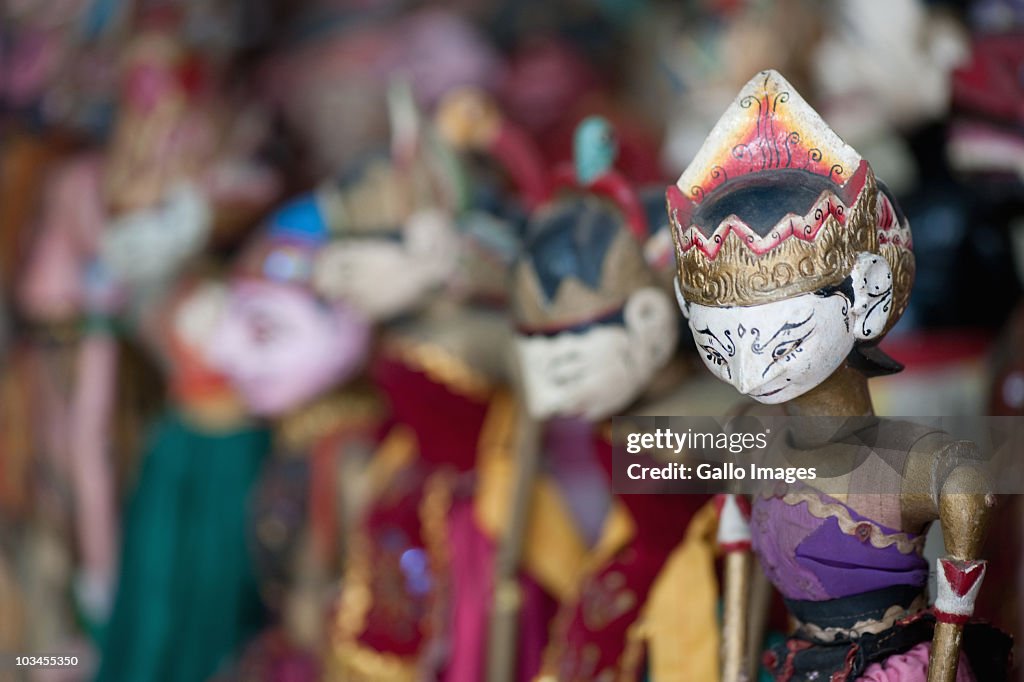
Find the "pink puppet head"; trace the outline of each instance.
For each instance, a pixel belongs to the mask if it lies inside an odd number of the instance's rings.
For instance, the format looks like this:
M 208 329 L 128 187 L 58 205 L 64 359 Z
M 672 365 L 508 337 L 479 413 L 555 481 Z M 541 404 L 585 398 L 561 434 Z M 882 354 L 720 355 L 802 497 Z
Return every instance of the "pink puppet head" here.
M 300 406 L 352 376 L 360 366 L 368 349 L 369 322 L 349 306 L 323 299 L 308 287 L 314 255 L 328 238 L 320 211 L 313 197 L 304 197 L 288 204 L 272 217 L 269 230 L 243 257 L 241 270 L 232 282 L 224 315 L 210 342 L 208 354 L 212 365 L 228 376 L 250 411 L 259 416 L 274 417 Z

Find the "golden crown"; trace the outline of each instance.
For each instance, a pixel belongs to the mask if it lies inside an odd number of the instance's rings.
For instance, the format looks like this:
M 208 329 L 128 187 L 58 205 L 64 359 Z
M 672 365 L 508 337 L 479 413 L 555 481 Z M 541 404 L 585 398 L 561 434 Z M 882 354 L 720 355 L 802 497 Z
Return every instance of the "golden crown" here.
M 665 195 L 676 248 L 680 291 L 688 301 L 709 306 L 749 306 L 780 300 L 839 283 L 849 275 L 859 252 L 877 253 L 886 258 L 893 272 L 894 304 L 890 325 L 903 313 L 913 280 L 914 264 L 909 226 L 884 188 L 880 188 L 868 163 L 835 133 L 779 73 L 765 70 L 750 80 L 714 128 L 693 161 Z

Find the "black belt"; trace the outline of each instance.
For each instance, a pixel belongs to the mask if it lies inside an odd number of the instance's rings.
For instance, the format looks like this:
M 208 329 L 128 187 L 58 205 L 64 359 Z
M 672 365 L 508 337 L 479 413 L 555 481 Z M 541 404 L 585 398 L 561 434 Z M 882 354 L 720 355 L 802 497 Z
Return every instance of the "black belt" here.
M 932 640 L 935 620 L 931 611 L 926 609 L 897 619 L 892 626 L 878 633 L 863 633 L 856 636 L 838 635 L 833 641 L 825 642 L 808 635 L 805 629 L 765 652 L 763 662 L 777 682 L 802 682 L 821 681 L 851 682 L 861 677 L 868 666 L 907 651 L 918 644 Z M 803 623 L 825 628 L 851 629 L 858 621 L 881 620 L 888 609 L 895 605 L 907 608 L 923 593 L 918 586 L 895 586 L 858 595 L 825 601 L 785 600 L 793 616 Z M 1007 678 L 1012 639 L 1004 633 L 983 623 L 968 623 L 962 645 L 977 679 L 981 682 L 1004 682 Z
M 921 586 L 907 585 L 899 585 L 841 598 L 819 601 L 784 599 L 788 610 L 800 623 L 814 625 L 821 629 L 838 628 L 846 630 L 851 629 L 858 623 L 870 620 L 879 621 L 883 619 L 887 611 L 895 605 L 907 610 L 923 593 Z

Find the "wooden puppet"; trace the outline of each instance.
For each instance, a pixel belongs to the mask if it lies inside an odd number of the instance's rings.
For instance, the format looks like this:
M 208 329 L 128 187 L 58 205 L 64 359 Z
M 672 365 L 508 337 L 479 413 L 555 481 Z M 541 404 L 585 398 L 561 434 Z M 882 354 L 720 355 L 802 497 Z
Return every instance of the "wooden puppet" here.
M 147 454 L 133 504 L 128 513 L 122 577 L 100 679 L 206 679 L 216 673 L 231 674 L 233 659 L 258 635 L 241 668 L 248 677 L 273 675 L 277 665 L 296 665 L 312 678 L 318 669 L 307 649 L 316 647 L 325 574 L 334 534 L 332 437 L 372 421 L 371 402 L 329 392 L 355 372 L 363 358 L 369 333 L 364 317 L 343 304 L 322 299 L 309 287 L 314 257 L 327 235 L 316 203 L 307 197 L 292 201 L 272 215 L 269 226 L 246 251 L 228 286 L 195 299 L 180 315 L 192 341 L 184 368 L 185 389 Z M 232 396 L 234 410 L 216 420 L 192 417 L 190 404 L 210 393 Z M 261 634 L 267 608 L 285 625 Z M 149 526 L 170 529 L 156 538 L 147 534 Z M 270 419 L 275 431 L 259 425 L 254 419 Z M 172 649 L 189 653 L 165 662 Z M 200 411 L 217 416 L 217 403 Z M 271 657 L 253 669 L 253 660 Z
M 250 515 L 248 539 L 264 603 L 276 617 L 275 626 L 252 643 L 241 664 L 247 677 L 273 678 L 274 667 L 287 660 L 301 661 L 311 677 L 317 675 L 314 654 L 320 645 L 328 592 L 333 586 L 337 528 L 334 490 L 339 470 L 336 454 L 340 438 L 370 437 L 375 424 L 376 400 L 365 390 L 341 388 L 361 369 L 370 339 L 368 318 L 345 303 L 321 297 L 311 285 L 315 257 L 328 240 L 329 232 L 315 196 L 305 195 L 288 202 L 268 218 L 269 228 L 242 254 L 240 265 L 231 278 L 225 311 L 208 342 L 209 362 L 231 380 L 250 416 L 271 421 L 275 438 L 274 447 L 246 504 Z
M 192 680 L 209 678 L 263 624 L 263 612 L 246 541 L 246 504 L 271 445 L 269 430 L 251 420 L 227 378 L 212 368 L 206 356 L 208 345 L 222 314 L 228 292 L 217 280 L 203 278 L 181 282 L 160 308 L 151 310 L 145 331 L 156 353 L 163 359 L 168 383 L 168 406 L 150 431 L 136 484 L 124 512 L 122 547 L 116 597 L 104 637 L 101 665 L 96 680 Z
M 454 648 L 448 679 L 524 680 L 537 673 L 557 603 L 571 589 L 573 568 L 581 562 L 587 543 L 555 478 L 538 471 L 540 449 L 535 420 L 516 411 L 509 414 L 507 441 L 483 448 L 476 459 L 472 522 L 465 524 L 461 541 L 475 537 L 475 557 L 453 547 L 450 564 L 459 610 L 452 627 Z M 458 294 L 461 277 L 469 275 L 476 298 L 494 302 L 504 311 L 508 301 L 510 268 L 520 248 L 528 213 L 546 204 L 551 192 L 549 173 L 532 136 L 500 110 L 495 101 L 481 91 L 464 89 L 446 94 L 436 115 L 440 130 L 468 165 L 468 205 L 459 215 L 459 227 L 468 250 L 451 292 Z M 472 581 L 470 590 L 460 587 L 459 577 L 481 573 L 485 577 Z M 491 264 L 499 253 L 503 267 L 499 270 Z M 469 608 L 474 601 L 482 607 Z
M 233 135 L 215 139 L 225 119 L 212 103 L 206 66 L 165 31 L 149 30 L 133 39 L 125 59 L 119 112 L 109 148 L 102 154 L 88 154 L 72 160 L 56 171 L 44 200 L 39 232 L 25 270 L 20 299 L 29 317 L 45 325 L 63 324 L 71 333 L 63 335 L 73 362 L 62 387 L 52 389 L 44 411 L 52 450 L 65 460 L 73 484 L 77 540 L 82 558 L 75 591 L 87 621 L 99 627 L 109 610 L 117 562 L 116 501 L 110 441 L 117 390 L 119 351 L 115 320 L 131 325 L 162 295 L 169 282 L 205 244 L 211 232 L 224 215 L 250 214 L 269 202 L 278 189 L 274 174 L 242 157 L 252 150 Z
M 504 310 L 509 269 L 519 245 L 515 216 L 492 208 L 508 201 L 498 193 L 496 202 L 468 200 L 469 211 L 452 212 L 451 167 L 437 162 L 428 135 L 397 126 L 392 156 L 371 161 L 341 183 L 323 188 L 322 199 L 335 216 L 335 241 L 324 254 L 320 281 L 382 323 L 370 375 L 390 410 L 390 423 L 365 471 L 366 508 L 351 530 L 342 596 L 334 626 L 331 675 L 338 679 L 396 680 L 428 675 L 453 680 L 497 679 L 489 674 L 488 626 L 496 594 L 492 571 L 509 518 L 510 483 L 516 468 L 515 444 L 521 425 L 518 409 L 507 388 L 508 329 Z M 528 679 L 538 667 L 554 602 L 541 585 L 545 578 L 564 584 L 563 567 L 577 562 L 581 544 L 550 484 L 540 494 L 554 514 L 546 517 L 547 539 L 560 538 L 546 547 L 544 577 L 523 575 L 516 591 L 531 627 L 522 626 L 518 644 L 506 643 L 503 654 L 526 661 L 520 679 Z M 507 156 L 497 155 L 498 170 L 534 192 L 533 201 L 541 202 L 547 187 L 546 175 L 520 131 L 508 126 Z
M 843 142 L 776 71 L 763 71 L 748 82 L 667 196 L 678 259 L 677 295 L 705 364 L 715 376 L 785 416 L 861 417 L 874 414 L 866 377 L 900 368 L 876 346 L 906 307 L 914 272 L 909 225 L 865 159 Z M 719 538 L 726 551 L 724 680 L 741 680 L 748 550 L 754 549 L 769 579 L 784 597 L 798 627 L 784 643 L 765 654 L 765 661 L 776 680 L 999 680 L 1005 643 L 995 636 L 976 649 L 970 641 L 989 632 L 967 625 L 986 568 L 978 556 L 993 499 L 971 462 L 971 446 L 940 432 L 904 425 L 891 463 L 904 485 L 920 484 L 915 493 L 864 494 L 864 487 L 825 495 L 810 480 L 794 486 L 781 485 L 754 495 L 748 521 L 743 498 L 728 496 L 721 515 Z M 922 554 L 925 530 L 936 519 L 943 525 L 947 555 L 937 560 L 938 595 L 930 610 L 924 592 L 929 568 Z M 829 459 L 808 420 L 788 430 L 796 446 L 825 465 Z M 844 480 L 857 481 L 859 468 Z
M 673 355 L 678 331 L 668 293 L 659 285 L 642 252 L 648 233 L 646 212 L 628 182 L 611 167 L 614 157 L 613 131 L 604 119 L 591 117 L 577 128 L 575 164 L 558 175 L 557 184 L 566 193 L 536 214 L 529 228 L 525 249 L 515 271 L 516 342 L 527 407 L 534 417 L 545 420 L 542 450 L 546 470 L 555 478 L 590 548 L 562 602 L 540 674 L 542 680 L 640 680 L 648 667 L 656 679 L 714 679 L 716 647 L 712 550 L 703 536 L 715 520 L 705 511 L 689 536 L 686 528 L 706 499 L 692 496 L 630 495 L 616 498 L 610 495 L 611 447 L 607 419 L 630 408 Z M 688 625 L 674 619 L 658 605 L 668 603 L 681 581 L 689 583 L 691 602 Z
M 176 77 L 179 53 L 158 37 L 141 37 L 127 61 L 129 73 L 135 68 L 167 75 L 158 94 L 174 103 L 168 116 L 147 116 L 143 107 L 135 107 L 134 88 L 125 87 L 123 121 L 148 121 L 150 133 L 146 141 L 124 134 L 104 158 L 94 153 L 77 157 L 55 169 L 42 196 L 39 224 L 19 282 L 18 299 L 26 318 L 31 321 L 35 339 L 28 359 L 32 368 L 33 394 L 38 397 L 35 448 L 56 479 L 67 481 L 69 544 L 76 544 L 81 558 L 74 576 L 76 598 L 87 626 L 100 627 L 109 611 L 117 558 L 116 507 L 109 441 L 118 355 L 117 345 L 108 322 L 124 299 L 98 263 L 102 237 L 124 186 L 105 186 L 109 176 L 104 169 L 117 167 L 125 156 L 146 156 L 141 147 L 159 157 L 158 167 L 169 154 L 166 148 L 179 130 L 181 103 L 187 98 L 183 82 Z M 164 246 L 183 233 L 202 233 L 206 224 L 205 204 L 197 206 L 194 192 L 173 203 L 179 229 L 166 231 Z M 181 253 L 181 248 L 166 254 L 156 248 L 150 258 Z M 162 155 L 145 142 L 162 141 Z
M 484 321 L 473 334 L 457 306 L 439 309 L 432 303 L 457 270 L 459 235 L 426 138 L 419 129 L 409 90 L 392 89 L 392 154 L 375 156 L 317 190 L 317 199 L 329 214 L 334 238 L 315 267 L 318 287 L 358 308 L 382 327 L 368 373 L 389 414 L 371 459 L 344 491 L 350 498 L 360 498 L 346 524 L 347 534 L 342 594 L 331 630 L 329 679 L 416 680 L 418 670 L 437 670 L 439 649 L 435 646 L 443 635 L 439 614 L 446 605 L 443 560 L 445 527 L 453 495 L 453 470 L 434 476 L 436 466 L 453 460 L 456 471 L 471 467 L 494 388 L 486 378 L 488 363 L 477 369 L 467 353 L 485 357 L 481 347 L 465 346 L 466 338 L 494 346 L 500 340 Z

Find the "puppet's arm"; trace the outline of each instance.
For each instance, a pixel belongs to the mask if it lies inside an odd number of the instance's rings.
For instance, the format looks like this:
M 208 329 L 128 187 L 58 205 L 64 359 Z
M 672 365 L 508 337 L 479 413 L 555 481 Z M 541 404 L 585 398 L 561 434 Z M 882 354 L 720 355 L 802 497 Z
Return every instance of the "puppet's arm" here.
M 948 474 L 938 481 L 939 491 L 937 505 L 948 555 L 937 560 L 937 578 L 938 584 L 935 612 L 938 621 L 935 628 L 929 665 L 928 682 L 956 682 L 964 625 L 973 613 L 975 601 L 985 575 L 986 561 L 977 559 L 994 502 L 994 496 L 986 492 L 989 488 L 983 473 L 966 461 L 951 469 Z M 968 444 L 961 442 L 950 444 L 937 459 L 942 460 Z

